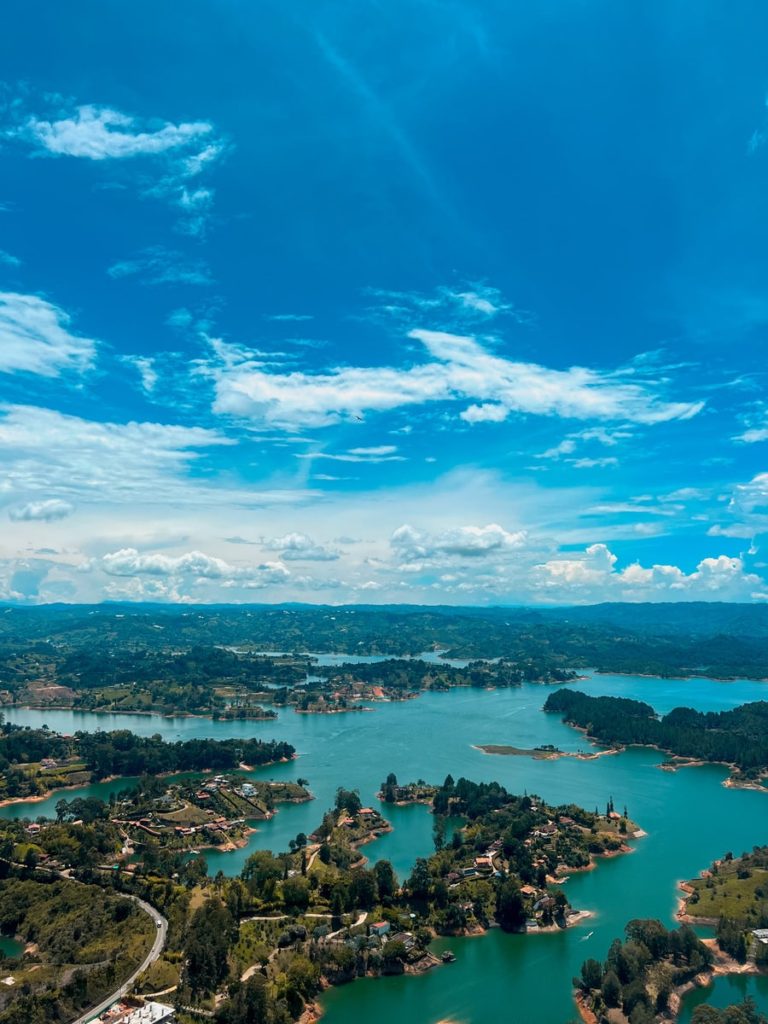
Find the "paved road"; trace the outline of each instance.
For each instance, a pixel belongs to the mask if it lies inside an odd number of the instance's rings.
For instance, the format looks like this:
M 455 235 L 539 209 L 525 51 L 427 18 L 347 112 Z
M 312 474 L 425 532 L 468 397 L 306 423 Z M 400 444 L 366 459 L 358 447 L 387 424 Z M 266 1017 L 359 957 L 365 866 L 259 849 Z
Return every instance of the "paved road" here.
M 143 962 L 125 983 L 116 991 L 107 997 L 103 1001 L 73 1022 L 73 1024 L 86 1024 L 123 997 L 129 992 L 137 978 L 153 963 L 159 958 L 165 945 L 168 925 L 167 921 L 156 909 L 137 897 L 128 895 L 127 898 L 132 899 L 146 913 L 152 918 L 156 932 L 152 948 Z

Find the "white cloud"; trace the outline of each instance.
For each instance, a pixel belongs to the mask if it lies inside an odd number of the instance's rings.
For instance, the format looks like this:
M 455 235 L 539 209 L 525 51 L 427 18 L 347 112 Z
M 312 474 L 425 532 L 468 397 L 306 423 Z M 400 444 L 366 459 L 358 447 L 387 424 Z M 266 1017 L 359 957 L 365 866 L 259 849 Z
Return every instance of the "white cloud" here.
M 745 524 L 732 524 L 724 526 L 715 524 L 707 529 L 707 536 L 720 537 L 725 537 L 739 539 L 751 539 L 754 535 L 756 531 L 755 525 Z
M 100 162 L 147 160 L 158 162 L 161 170 L 156 182 L 143 189 L 143 194 L 168 200 L 181 211 L 180 229 L 187 234 L 198 235 L 203 234 L 213 199 L 213 190 L 196 183 L 197 179 L 221 157 L 226 147 L 216 135 L 213 125 L 207 121 L 173 123 L 135 117 L 106 106 L 59 101 L 57 111 L 43 116 L 35 114 L 19 115 L 21 104 L 15 107 L 17 122 L 6 129 L 5 136 L 29 144 L 34 154 L 82 159 Z
M 510 303 L 505 302 L 499 289 L 478 282 L 460 287 L 440 286 L 430 294 L 374 289 L 368 290 L 370 294 L 384 302 L 372 312 L 378 318 L 384 317 L 401 321 L 405 323 L 419 320 L 426 314 L 440 323 L 442 328 L 449 329 L 475 322 L 486 322 L 500 316 L 510 317 L 519 323 L 529 323 L 533 317 L 526 311 L 517 309 Z
M 593 468 L 605 468 L 618 465 L 619 460 L 615 457 L 605 457 L 595 458 L 583 457 L 573 460 L 569 460 L 574 467 L 578 469 Z
M 377 464 L 387 462 L 398 462 L 405 461 L 405 457 L 397 454 L 398 450 L 397 446 L 387 445 L 353 448 L 341 453 L 317 452 L 297 453 L 296 458 L 314 460 L 321 459 L 352 463 L 370 463 Z
M 282 582 L 290 576 L 289 570 L 279 562 L 268 562 L 256 565 L 235 566 L 219 558 L 197 551 L 191 551 L 178 556 L 172 556 L 160 553 L 140 553 L 136 548 L 125 548 L 102 556 L 100 566 L 110 576 L 151 576 L 224 581 L 228 582 L 239 581 L 268 584 Z
M 20 259 L 5 251 L 0 249 L 0 265 L 14 267 L 18 267 L 22 264 Z
M 202 428 L 139 422 L 120 424 L 87 420 L 48 409 L 21 405 L 0 405 L 0 472 L 3 482 L 2 490 L 21 493 L 56 490 L 61 495 L 85 495 L 92 499 L 142 495 L 158 500 L 179 494 L 179 477 L 198 456 L 197 450 L 232 443 L 219 432 Z
M 749 444 L 761 442 L 768 440 L 768 427 L 761 427 L 757 428 L 752 428 L 748 429 L 741 434 L 736 436 L 734 439 Z
M 265 314 L 265 319 L 277 322 L 303 322 L 310 321 L 314 319 L 313 315 L 309 314 L 303 314 L 284 313 L 280 314 Z
M 616 570 L 617 557 L 603 544 L 593 544 L 576 557 L 556 557 L 534 567 L 531 577 L 532 593 L 540 598 L 546 594 L 551 601 L 581 603 L 608 600 L 634 601 L 655 600 L 752 600 L 755 588 L 763 586 L 763 580 L 757 575 L 746 572 L 742 559 L 723 555 L 701 559 L 693 573 L 687 574 L 675 565 L 657 564 L 647 568 L 636 562 L 622 570 Z
M 49 499 L 40 501 L 31 502 L 17 509 L 10 510 L 9 517 L 12 521 L 18 522 L 29 521 L 39 521 L 50 522 L 68 517 L 75 510 L 71 504 L 60 499 Z
M 490 403 L 473 404 L 459 414 L 461 419 L 471 424 L 483 422 L 488 422 L 497 423 L 502 422 L 509 416 L 510 410 L 505 405 Z
M 623 440 L 632 438 L 633 434 L 625 429 L 607 429 L 603 427 L 593 427 L 570 433 L 557 445 L 552 447 L 537 455 L 536 459 L 559 459 L 563 456 L 574 454 L 578 446 L 590 442 L 595 442 L 608 447 L 615 447 Z M 578 468 L 587 468 L 591 465 L 601 465 L 600 461 L 592 463 L 586 462 L 580 465 L 581 460 L 567 459 Z M 609 462 L 601 464 L 613 464 Z M 614 458 L 613 463 L 617 462 Z
M 291 561 L 316 561 L 320 562 L 333 561 L 339 559 L 339 553 L 313 541 L 310 537 L 302 533 L 294 532 L 264 542 L 264 547 L 270 550 L 280 552 L 282 560 Z
M 499 525 L 493 523 L 485 526 L 466 526 L 448 530 L 438 534 L 431 534 L 407 524 L 398 527 L 392 535 L 390 543 L 398 557 L 404 562 L 413 562 L 420 559 L 430 559 L 440 555 L 470 558 L 481 557 L 493 552 L 516 549 L 522 547 L 526 540 L 526 533 L 522 530 L 511 534 Z
M 202 259 L 186 257 L 176 251 L 157 246 L 144 250 L 133 258 L 116 262 L 108 268 L 107 273 L 114 279 L 136 276 L 144 283 L 153 285 L 170 284 L 209 285 L 213 283 L 209 267 Z
M 182 123 L 178 125 L 166 123 L 153 131 L 141 130 L 141 124 L 137 119 L 109 108 L 81 104 L 71 115 L 48 121 L 31 115 L 17 134 L 23 134 L 41 149 L 53 155 L 85 158 L 94 160 L 119 159 L 159 154 L 185 147 L 212 133 L 212 125 L 206 122 Z
M 151 394 L 154 390 L 159 378 L 155 365 L 155 360 L 149 357 L 133 356 L 125 356 L 124 361 L 135 368 L 138 372 L 142 388 L 147 394 Z
M 64 310 L 35 295 L 0 291 L 0 373 L 26 372 L 48 377 L 55 377 L 66 371 L 83 372 L 91 367 L 95 359 L 96 341 L 72 334 L 69 329 L 70 317 Z
M 478 403 L 464 410 L 463 418 L 471 423 L 503 420 L 511 412 L 580 419 L 621 420 L 650 424 L 696 416 L 704 403 L 666 402 L 653 382 L 642 382 L 635 369 L 626 375 L 577 367 L 558 371 L 535 364 L 516 362 L 492 353 L 474 337 L 414 328 L 407 335 L 422 345 L 428 361 L 405 367 L 337 367 L 321 372 L 272 372 L 254 353 L 217 341 L 212 342 L 214 357 L 201 371 L 213 378 L 215 391 L 214 411 L 288 429 L 325 426 L 362 417 L 365 412 L 379 412 L 437 402 L 455 402 L 473 398 Z

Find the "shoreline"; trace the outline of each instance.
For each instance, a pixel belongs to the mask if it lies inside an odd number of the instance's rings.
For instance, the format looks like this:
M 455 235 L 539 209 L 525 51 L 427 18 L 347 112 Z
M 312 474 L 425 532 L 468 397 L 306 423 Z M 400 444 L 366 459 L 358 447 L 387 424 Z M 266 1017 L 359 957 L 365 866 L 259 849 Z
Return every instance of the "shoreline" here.
M 490 756 L 496 756 L 529 757 L 534 760 L 543 761 L 554 761 L 565 758 L 587 761 L 621 753 L 627 748 L 621 747 L 611 747 L 597 750 L 593 752 L 571 751 L 555 751 L 519 748 L 498 744 L 471 744 L 472 748 Z
M 122 779 L 126 780 L 139 777 L 131 776 L 110 775 L 98 780 L 66 786 L 55 787 L 43 793 L 24 797 L 6 798 L 0 801 L 0 808 L 17 804 L 32 804 L 46 801 L 58 793 L 68 791 L 83 789 L 93 786 L 118 781 Z M 237 768 L 230 771 L 241 770 L 251 772 L 278 764 L 289 763 L 297 759 L 299 755 L 295 754 L 290 758 L 281 758 L 256 766 L 245 766 L 241 763 Z M 204 775 L 213 773 L 214 769 L 208 768 L 204 769 L 161 772 L 155 777 L 160 778 L 171 778 L 175 776 L 196 775 Z M 297 798 L 282 802 L 301 803 L 306 802 Z
M 768 786 L 762 785 L 760 781 L 744 781 L 734 778 L 733 774 L 742 770 L 734 762 L 714 761 L 690 758 L 654 744 L 630 743 L 623 746 L 610 748 L 599 751 L 592 755 L 583 755 L 582 759 L 588 760 L 607 754 L 616 754 L 631 749 L 652 750 L 673 759 L 679 759 L 679 763 L 663 762 L 654 766 L 659 770 L 673 772 L 686 767 L 702 767 L 713 765 L 727 768 L 732 774 L 720 783 L 726 788 L 751 790 L 768 793 Z M 564 718 L 561 720 L 571 728 L 583 733 L 594 746 L 605 746 L 598 739 L 589 733 L 588 728 Z M 768 780 L 768 767 L 759 778 Z M 579 757 L 579 755 L 567 755 L 563 756 Z M 661 678 L 654 676 L 648 678 Z
M 96 783 L 92 782 L 56 787 L 41 794 L 33 795 L 25 797 L 17 797 L 0 800 L 0 808 L 17 804 L 32 804 L 46 801 L 58 793 L 86 788 L 87 786 L 116 781 L 122 778 L 131 778 L 127 776 L 108 776 Z
M 0 705 L 0 712 L 7 710 L 30 710 L 44 712 L 49 711 L 79 714 L 116 715 L 137 715 L 171 719 L 179 718 L 208 719 L 214 721 L 235 722 L 239 721 L 274 722 L 279 718 L 278 714 L 262 716 L 247 716 L 242 718 L 236 715 L 226 716 L 225 712 L 219 712 L 219 718 L 215 717 L 218 709 L 207 712 L 195 712 L 181 711 L 165 712 L 160 710 L 144 709 L 136 709 L 82 708 L 69 705 L 14 703 Z

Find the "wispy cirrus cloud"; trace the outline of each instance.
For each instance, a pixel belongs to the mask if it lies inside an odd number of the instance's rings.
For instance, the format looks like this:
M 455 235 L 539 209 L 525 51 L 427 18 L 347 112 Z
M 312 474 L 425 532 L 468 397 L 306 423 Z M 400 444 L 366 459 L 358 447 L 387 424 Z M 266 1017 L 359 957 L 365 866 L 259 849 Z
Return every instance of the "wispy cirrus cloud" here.
M 303 322 L 310 321 L 314 319 L 313 315 L 309 314 L 282 313 L 278 314 L 264 314 L 264 318 L 267 320 L 277 322 Z
M 76 103 L 58 96 L 45 96 L 41 102 L 46 108 L 46 113 L 32 113 L 20 101 L 11 106 L 13 121 L 5 127 L 5 137 L 27 145 L 33 155 L 82 159 L 98 162 L 129 161 L 151 163 L 160 170 L 150 182 L 143 178 L 137 183 L 141 194 L 165 199 L 180 211 L 179 227 L 185 234 L 200 235 L 204 233 L 214 197 L 213 189 L 200 183 L 201 176 L 225 153 L 226 145 L 210 122 L 202 120 L 176 123 L 127 114 L 106 105 Z
M 21 260 L 13 255 L 4 250 L 0 249 L 0 265 L 8 267 L 13 267 L 15 268 L 21 266 Z
M 124 356 L 121 361 L 131 366 L 137 371 L 141 388 L 147 395 L 151 395 L 154 391 L 159 379 L 159 375 L 156 368 L 155 359 L 151 357 L 141 356 Z
M 198 458 L 200 450 L 232 443 L 219 432 L 203 428 L 142 422 L 118 423 L 92 421 L 44 408 L 21 405 L 1 405 L 0 410 L 0 465 L 3 482 L 0 494 L 24 494 L 37 491 L 57 491 L 60 496 L 87 495 L 92 500 L 130 496 L 159 497 L 179 492 L 180 481 L 191 463 Z
M 405 457 L 398 453 L 398 447 L 393 445 L 380 445 L 378 446 L 352 448 L 340 453 L 318 451 L 296 454 L 296 458 L 311 460 L 323 459 L 327 460 L 352 463 L 366 463 L 399 462 L 405 461 Z
M 199 258 L 190 258 L 177 251 L 160 246 L 155 246 L 146 249 L 131 258 L 113 263 L 107 270 L 108 276 L 117 280 L 128 277 L 137 277 L 141 282 L 151 285 L 178 284 L 205 286 L 213 283 L 209 267 L 205 261 Z
M 693 418 L 703 407 L 703 402 L 667 402 L 660 386 L 654 379 L 643 381 L 634 367 L 626 373 L 576 367 L 561 371 L 533 363 L 515 361 L 497 354 L 477 337 L 413 327 L 407 337 L 420 344 L 427 359 L 401 367 L 340 366 L 317 372 L 274 372 L 247 350 L 215 341 L 214 356 L 201 370 L 213 380 L 215 392 L 214 411 L 294 431 L 302 427 L 322 427 L 374 413 L 441 402 L 454 404 L 470 400 L 474 403 L 459 413 L 469 422 L 503 422 L 513 413 L 580 419 L 615 420 L 648 424 Z
M 39 296 L 12 292 L 0 292 L 0 373 L 26 372 L 46 377 L 57 377 L 68 371 L 83 373 L 93 365 L 96 353 L 96 344 L 94 340 L 73 334 L 70 329 L 71 318 L 64 310 Z

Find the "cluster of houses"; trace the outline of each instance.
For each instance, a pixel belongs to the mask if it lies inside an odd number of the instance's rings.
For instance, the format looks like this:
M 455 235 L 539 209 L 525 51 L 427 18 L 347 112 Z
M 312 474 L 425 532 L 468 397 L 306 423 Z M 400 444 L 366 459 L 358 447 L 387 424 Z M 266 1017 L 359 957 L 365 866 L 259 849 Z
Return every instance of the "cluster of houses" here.
M 138 1006 L 127 1002 L 120 1002 L 114 1005 L 93 1020 L 88 1024 L 169 1024 L 175 1020 L 175 1010 L 172 1006 L 154 1001 L 147 1001 Z
M 381 945 L 385 945 L 391 942 L 398 942 L 403 944 L 407 953 L 411 953 L 417 944 L 414 936 L 411 932 L 405 931 L 392 932 L 392 927 L 390 921 L 381 921 L 375 923 L 370 926 L 370 936 L 381 940 Z
M 395 784 L 391 785 L 385 784 L 378 795 L 385 802 L 398 804 L 421 803 L 430 803 L 437 791 L 437 786 L 419 782 L 415 782 L 404 785 Z
M 498 838 L 490 844 L 485 853 L 475 857 L 472 864 L 458 871 L 450 872 L 446 877 L 447 884 L 452 887 L 467 879 L 499 877 L 502 873 L 493 860 L 498 856 L 502 846 L 502 841 Z
M 333 690 L 328 691 L 312 688 L 298 687 L 291 692 L 288 702 L 295 703 L 297 711 L 307 713 L 332 713 L 342 711 L 367 710 L 361 702 L 383 702 L 400 701 L 416 697 L 415 693 L 406 692 L 401 689 L 372 684 L 358 680 L 338 684 Z

